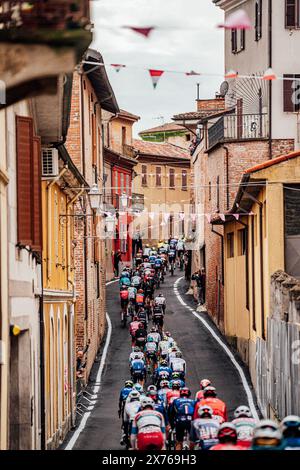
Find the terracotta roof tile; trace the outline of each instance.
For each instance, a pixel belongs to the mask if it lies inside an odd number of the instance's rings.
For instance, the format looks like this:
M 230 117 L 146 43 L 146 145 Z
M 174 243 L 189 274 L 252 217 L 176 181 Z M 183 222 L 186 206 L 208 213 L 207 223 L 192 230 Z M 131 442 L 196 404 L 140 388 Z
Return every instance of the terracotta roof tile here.
M 267 168 L 276 164 L 278 164 L 293 158 L 300 157 L 300 151 L 296 151 L 291 153 L 274 158 L 270 160 L 268 160 L 258 165 L 254 166 L 249 169 L 246 170 L 245 173 L 246 174 L 252 173 Z
M 200 111 L 183 113 L 172 116 L 174 120 L 199 120 L 203 118 L 211 116 L 216 114 L 221 113 L 221 114 L 228 111 L 229 110 L 219 109 L 213 109 L 215 110 L 209 109 L 211 110 L 202 110 Z
M 187 130 L 184 126 L 176 124 L 177 123 L 167 123 L 153 128 L 152 128 L 144 130 L 139 132 L 139 136 L 140 135 L 151 133 L 161 132 L 176 131 L 174 132 L 182 130 L 187 131 Z
M 139 120 L 140 118 L 140 117 L 125 110 L 121 109 L 120 108 L 120 112 L 119 115 L 130 118 L 130 119 Z
M 183 158 L 190 159 L 190 155 L 189 151 L 183 148 L 167 143 L 158 143 L 143 141 L 144 140 L 133 139 L 133 148 L 143 154 L 154 156 L 163 156 L 173 158 Z

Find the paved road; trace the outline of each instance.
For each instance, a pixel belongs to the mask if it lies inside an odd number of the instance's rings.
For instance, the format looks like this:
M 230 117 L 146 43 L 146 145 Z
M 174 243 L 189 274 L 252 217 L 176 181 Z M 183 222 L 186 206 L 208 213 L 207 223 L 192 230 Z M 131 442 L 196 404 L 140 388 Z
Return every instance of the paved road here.
M 180 303 L 174 293 L 173 286 L 177 278 L 168 276 L 166 282 L 161 289 L 167 297 L 167 307 L 166 324 L 182 351 L 187 363 L 187 384 L 194 394 L 198 389 L 198 384 L 202 378 L 210 378 L 217 389 L 218 394 L 227 404 L 230 417 L 235 408 L 241 404 L 247 404 L 247 398 L 239 374 L 226 354 L 217 342 L 185 306 Z M 121 328 L 119 322 L 118 284 L 110 284 L 107 289 L 107 310 L 112 322 L 112 335 L 105 369 L 103 373 L 100 397 L 76 443 L 73 449 L 102 450 L 122 449 L 119 443 L 120 435 L 120 423 L 117 414 L 119 392 L 125 380 L 129 378 L 128 359 L 130 351 L 129 331 Z M 194 307 L 194 302 L 190 296 L 186 295 L 187 285 L 183 279 L 178 286 L 179 293 L 184 297 L 184 301 Z M 96 363 L 91 378 L 92 383 L 100 363 Z

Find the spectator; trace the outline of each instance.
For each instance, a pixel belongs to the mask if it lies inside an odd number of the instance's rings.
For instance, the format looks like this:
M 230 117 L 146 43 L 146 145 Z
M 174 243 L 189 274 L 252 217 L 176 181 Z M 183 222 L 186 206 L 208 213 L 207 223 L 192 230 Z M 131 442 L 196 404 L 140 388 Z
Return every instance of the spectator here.
M 76 364 L 76 376 L 79 380 L 80 379 L 84 377 L 83 371 L 84 373 L 84 368 L 86 367 L 86 363 L 83 362 L 84 352 L 81 350 L 80 349 L 77 353 Z
M 114 257 L 114 265 L 115 277 L 119 277 L 119 266 L 122 259 L 121 251 L 119 249 L 115 252 Z
M 192 280 L 196 281 L 197 287 L 197 294 L 199 305 L 201 305 L 205 304 L 205 295 L 206 277 L 205 270 L 206 269 L 202 268 L 198 270 L 200 271 L 195 272 L 192 276 Z

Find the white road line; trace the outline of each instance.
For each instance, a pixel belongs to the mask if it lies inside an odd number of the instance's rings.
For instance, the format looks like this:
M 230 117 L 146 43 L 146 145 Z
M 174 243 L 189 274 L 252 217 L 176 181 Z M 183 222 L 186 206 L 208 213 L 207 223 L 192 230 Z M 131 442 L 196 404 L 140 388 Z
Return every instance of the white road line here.
M 186 304 L 183 300 L 181 296 L 178 292 L 177 286 L 183 278 L 182 276 L 181 278 L 177 279 L 174 285 L 174 292 L 179 302 L 183 305 L 190 309 L 195 317 L 202 322 L 205 327 L 219 344 L 226 353 L 230 359 L 237 370 L 241 378 L 243 385 L 245 391 L 247 396 L 249 406 L 251 410 L 253 417 L 257 420 L 259 420 L 258 414 L 255 406 L 252 393 L 244 372 L 240 365 L 238 363 L 233 354 L 228 347 L 205 320 L 194 310 Z
M 106 360 L 108 349 L 110 342 L 112 330 L 112 326 L 110 318 L 107 312 L 106 316 L 108 328 L 105 345 L 103 351 L 102 355 L 101 360 L 97 374 L 96 381 L 99 385 L 95 386 L 93 390 L 93 394 L 98 394 L 101 386 L 101 381 L 102 375 Z M 69 442 L 65 449 L 66 450 L 72 450 L 79 436 L 85 427 L 88 419 L 91 414 L 91 411 L 95 408 L 95 404 L 89 407 L 89 411 L 84 413 L 79 425 Z M 112 281 L 109 283 L 116 282 L 117 281 Z
M 119 279 L 114 279 L 116 280 L 113 280 L 106 282 L 106 286 L 107 286 L 111 284 L 119 281 Z

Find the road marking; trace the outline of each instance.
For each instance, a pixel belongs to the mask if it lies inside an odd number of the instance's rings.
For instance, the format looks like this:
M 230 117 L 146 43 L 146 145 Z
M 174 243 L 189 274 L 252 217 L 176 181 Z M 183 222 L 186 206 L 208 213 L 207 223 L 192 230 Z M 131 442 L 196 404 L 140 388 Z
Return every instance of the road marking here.
M 103 351 L 99 368 L 97 373 L 96 382 L 98 385 L 94 386 L 93 394 L 97 396 L 101 386 L 101 381 L 102 375 L 106 360 L 108 349 L 110 342 L 112 330 L 112 324 L 108 313 L 106 313 L 106 317 L 108 326 L 108 328 L 105 345 Z M 94 405 L 89 406 L 89 411 L 84 413 L 79 425 L 69 442 L 65 449 L 66 450 L 72 450 L 79 436 L 85 427 L 88 419 L 91 413 L 95 406 L 96 401 Z M 116 282 L 117 281 L 112 281 L 109 283 Z
M 240 365 L 238 363 L 233 354 L 228 347 L 205 320 L 193 309 L 186 304 L 179 293 L 177 287 L 179 283 L 183 278 L 184 277 L 178 278 L 174 284 L 174 292 L 179 302 L 183 305 L 190 309 L 195 317 L 202 322 L 205 327 L 219 344 L 226 353 L 237 370 L 241 378 L 243 385 L 245 391 L 247 396 L 249 406 L 251 410 L 253 416 L 258 422 L 259 417 L 255 406 L 252 393 L 244 372 Z
M 107 286 L 111 284 L 119 281 L 119 279 L 117 279 L 110 281 L 106 282 L 106 286 Z

